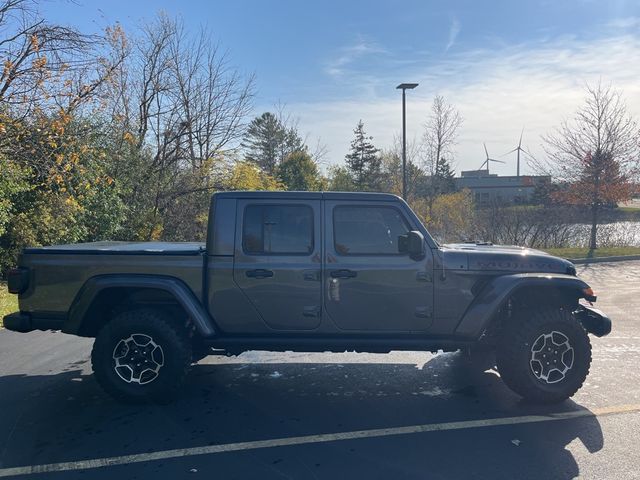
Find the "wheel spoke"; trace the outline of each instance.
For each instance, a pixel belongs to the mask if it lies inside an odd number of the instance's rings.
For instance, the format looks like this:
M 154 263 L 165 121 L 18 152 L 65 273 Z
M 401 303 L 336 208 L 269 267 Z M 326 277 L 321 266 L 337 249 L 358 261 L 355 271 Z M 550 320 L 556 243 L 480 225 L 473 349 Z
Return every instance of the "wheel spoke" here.
M 113 352 L 114 367 L 115 371 L 120 378 L 127 383 L 134 383 L 142 385 L 150 383 L 158 377 L 160 369 L 164 366 L 164 353 L 161 346 L 156 343 L 149 335 L 137 333 L 131 335 L 127 338 L 120 340 L 116 345 Z
M 573 365 L 574 353 L 567 336 L 560 332 L 556 331 L 552 331 L 541 335 L 533 342 L 531 349 L 530 364 L 531 371 L 537 379 L 546 383 L 556 383 L 562 381 Z

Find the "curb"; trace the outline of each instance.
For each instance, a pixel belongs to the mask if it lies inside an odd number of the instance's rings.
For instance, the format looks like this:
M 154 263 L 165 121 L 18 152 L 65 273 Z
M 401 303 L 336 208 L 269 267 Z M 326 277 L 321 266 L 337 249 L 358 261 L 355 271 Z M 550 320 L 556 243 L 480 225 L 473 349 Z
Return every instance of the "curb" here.
M 627 256 L 621 256 L 599 257 L 589 258 L 567 259 L 571 262 L 575 264 L 586 264 L 597 263 L 618 262 L 625 261 L 640 260 L 640 255 L 629 255 Z

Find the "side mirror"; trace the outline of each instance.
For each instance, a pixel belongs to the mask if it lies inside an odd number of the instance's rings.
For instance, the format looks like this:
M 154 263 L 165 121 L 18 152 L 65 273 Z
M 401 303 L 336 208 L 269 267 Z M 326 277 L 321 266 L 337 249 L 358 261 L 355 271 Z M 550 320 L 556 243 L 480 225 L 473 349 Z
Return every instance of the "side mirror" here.
M 420 231 L 411 231 L 404 235 L 400 236 L 398 239 L 398 249 L 400 253 L 408 253 L 410 257 L 419 259 L 425 256 L 425 246 L 424 237 Z
M 424 237 L 421 232 L 417 231 L 410 231 L 408 234 L 408 252 L 411 257 L 420 258 L 424 257 L 425 253 L 425 244 Z

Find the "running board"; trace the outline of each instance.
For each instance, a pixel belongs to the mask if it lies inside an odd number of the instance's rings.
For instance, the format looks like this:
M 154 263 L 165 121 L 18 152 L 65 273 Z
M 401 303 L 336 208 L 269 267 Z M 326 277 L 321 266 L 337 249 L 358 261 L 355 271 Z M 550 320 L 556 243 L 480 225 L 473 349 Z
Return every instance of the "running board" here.
M 203 339 L 206 345 L 234 354 L 238 352 L 253 350 L 274 351 L 321 352 L 341 352 L 350 351 L 374 353 L 387 353 L 394 350 L 415 351 L 454 351 L 468 347 L 476 342 L 457 339 L 439 339 L 419 337 L 396 338 L 382 337 L 375 338 L 351 337 L 302 337 L 284 336 L 262 337 L 221 337 L 214 339 Z

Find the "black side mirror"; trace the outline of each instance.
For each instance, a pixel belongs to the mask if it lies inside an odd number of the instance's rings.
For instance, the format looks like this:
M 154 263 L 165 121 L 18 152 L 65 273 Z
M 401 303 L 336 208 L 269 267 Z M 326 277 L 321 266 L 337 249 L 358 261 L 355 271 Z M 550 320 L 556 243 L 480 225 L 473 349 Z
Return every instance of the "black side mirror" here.
M 409 231 L 408 234 L 408 251 L 409 255 L 413 258 L 420 258 L 424 257 L 425 253 L 425 244 L 424 237 L 422 233 L 418 231 Z
M 411 231 L 406 234 L 398 237 L 398 249 L 400 253 L 408 253 L 411 258 L 423 258 L 425 254 L 425 246 L 424 237 L 420 231 Z

